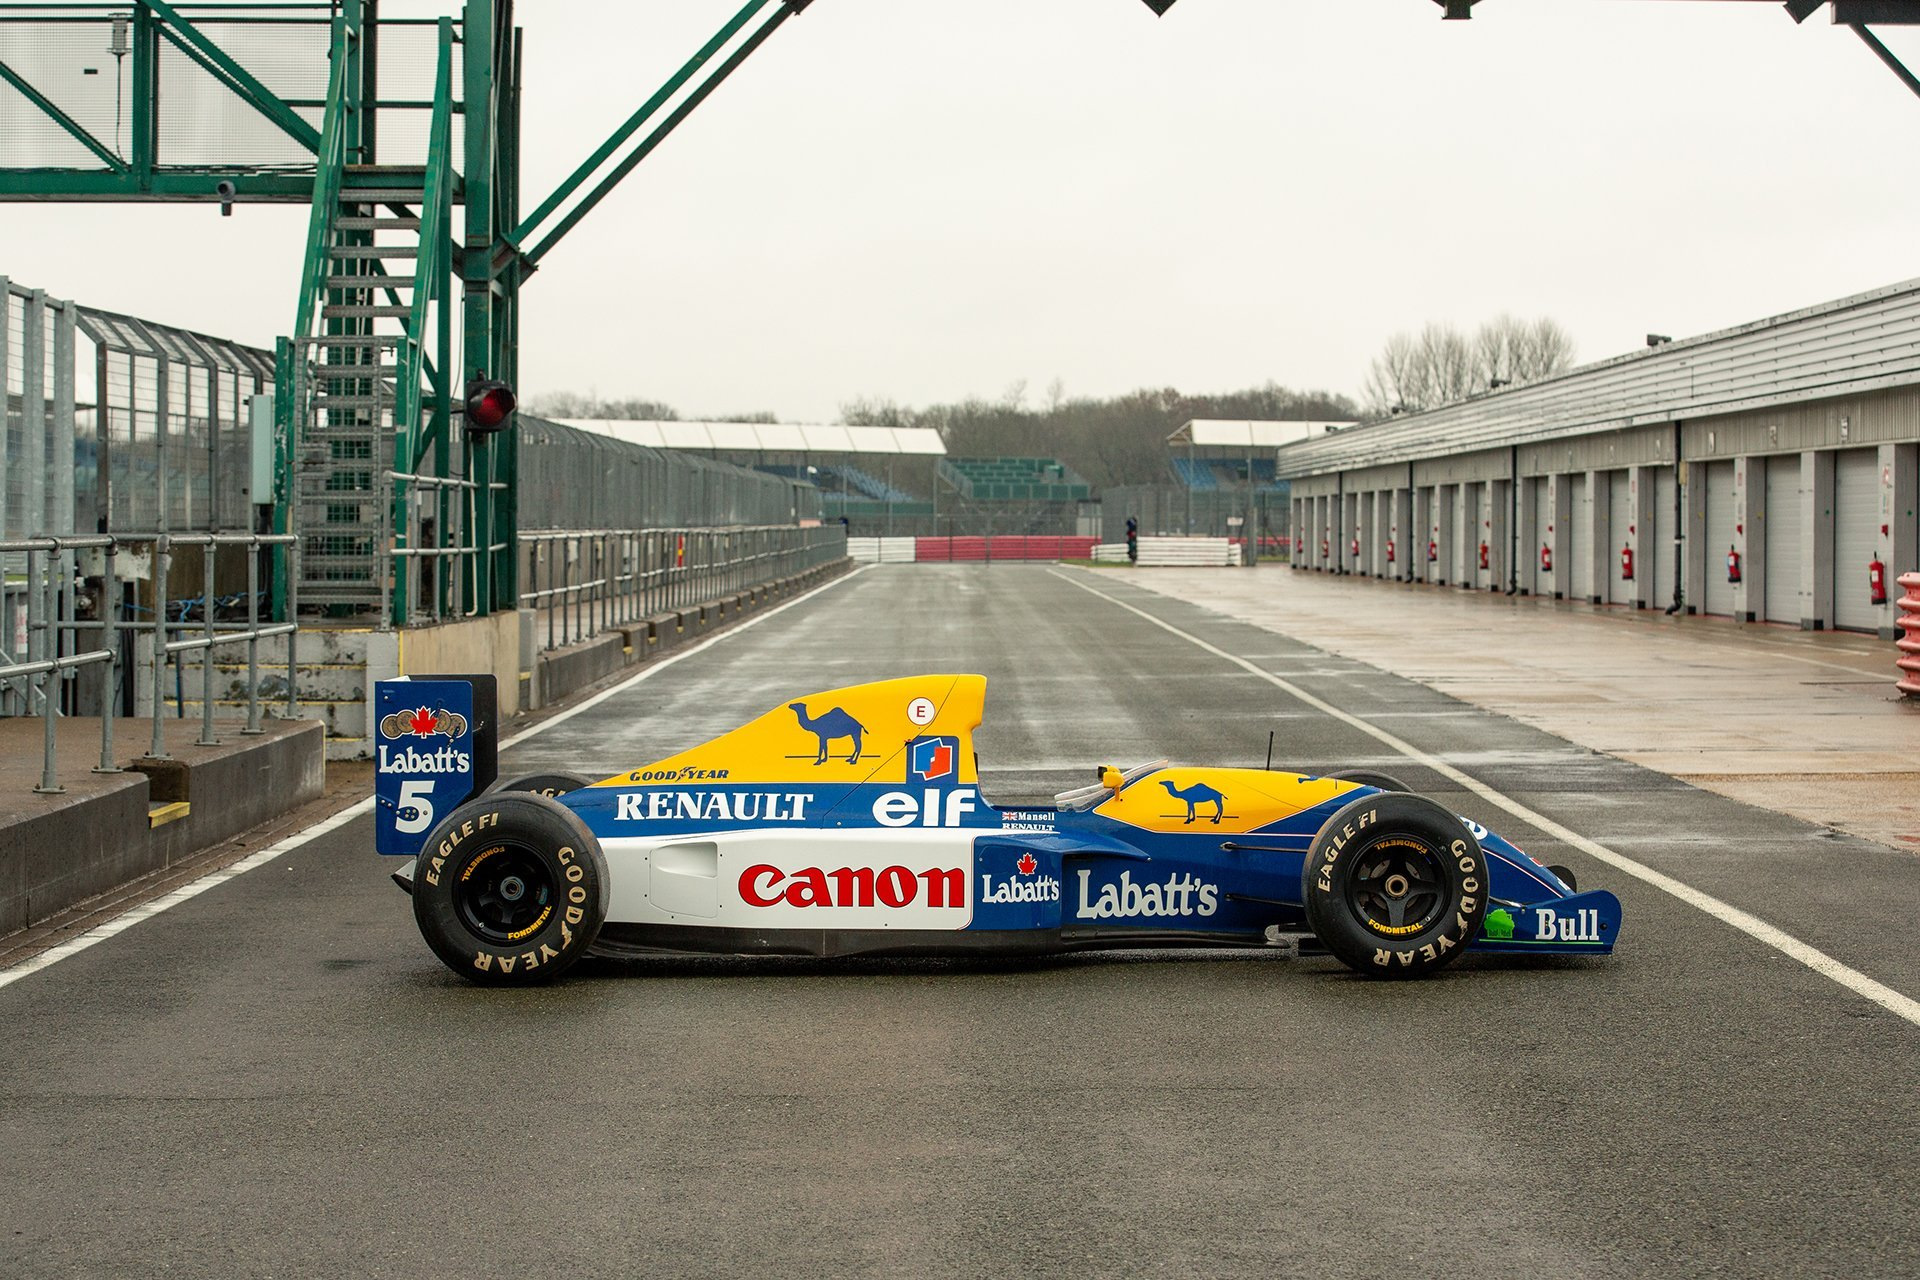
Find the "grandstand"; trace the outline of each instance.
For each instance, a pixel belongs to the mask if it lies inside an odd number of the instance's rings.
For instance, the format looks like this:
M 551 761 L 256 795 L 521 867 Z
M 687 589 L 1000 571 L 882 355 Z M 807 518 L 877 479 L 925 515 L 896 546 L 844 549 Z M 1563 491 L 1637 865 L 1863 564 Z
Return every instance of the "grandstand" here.
M 1350 424 L 1300 421 L 1200 420 L 1186 422 L 1168 437 L 1171 484 L 1109 487 L 1103 494 L 1102 519 L 1107 531 L 1122 527 L 1129 517 L 1135 520 L 1141 533 L 1193 537 L 1226 537 L 1242 544 L 1251 536 L 1255 541 L 1254 557 L 1279 551 L 1287 545 L 1290 483 L 1276 477 L 1275 450 L 1283 445 L 1341 429 Z
M 1082 535 L 1098 533 L 1097 518 L 1092 512 L 1092 487 L 1060 460 L 1049 457 L 942 458 L 935 475 L 951 498 L 946 505 L 955 514 L 946 531 L 998 534 Z
M 1227 490 L 1273 490 L 1287 487 L 1276 479 L 1274 451 L 1280 447 L 1353 424 L 1311 421 L 1193 420 L 1186 423 L 1168 436 L 1170 466 L 1179 487 L 1196 492 Z
M 940 465 L 939 474 L 962 498 L 977 502 L 1075 502 L 1087 500 L 1093 495 L 1090 486 L 1063 463 L 1053 458 L 995 457 L 991 458 L 949 458 Z
M 1169 459 L 1178 484 L 1190 489 L 1204 492 L 1245 489 L 1250 468 L 1255 489 L 1275 490 L 1280 484 L 1276 478 L 1276 464 L 1272 457 L 1244 459 L 1190 458 L 1175 456 Z

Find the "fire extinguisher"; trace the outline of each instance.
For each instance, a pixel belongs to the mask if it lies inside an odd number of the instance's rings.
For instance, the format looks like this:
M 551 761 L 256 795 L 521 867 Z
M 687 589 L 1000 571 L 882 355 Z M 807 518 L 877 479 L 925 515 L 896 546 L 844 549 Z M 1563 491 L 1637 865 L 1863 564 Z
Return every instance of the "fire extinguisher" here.
M 1360 541 L 1357 535 L 1350 540 L 1350 555 L 1356 559 L 1358 558 L 1360 551 Z
M 1728 582 L 1733 583 L 1738 583 L 1742 581 L 1741 572 L 1741 557 L 1737 550 L 1730 546 L 1726 559 Z
M 1551 548 L 1549 544 L 1543 543 L 1540 552 L 1540 567 L 1543 572 L 1551 573 L 1553 568 Z
M 1437 561 L 1437 541 L 1430 540 L 1427 547 L 1427 560 L 1431 563 Z
M 1634 551 L 1630 545 L 1623 545 L 1621 553 L 1621 567 L 1623 580 L 1630 581 L 1634 579 Z
M 1479 568 L 1483 570 L 1490 568 L 1490 550 L 1489 545 L 1485 542 L 1479 543 Z
M 1870 604 L 1881 605 L 1887 603 L 1886 573 L 1884 563 L 1876 557 L 1869 565 Z
M 1330 540 L 1323 536 L 1321 544 L 1320 554 L 1322 559 L 1326 560 L 1330 559 Z
M 1388 563 L 1392 563 L 1396 560 L 1395 549 L 1395 543 L 1393 539 L 1389 538 L 1386 543 L 1386 559 Z

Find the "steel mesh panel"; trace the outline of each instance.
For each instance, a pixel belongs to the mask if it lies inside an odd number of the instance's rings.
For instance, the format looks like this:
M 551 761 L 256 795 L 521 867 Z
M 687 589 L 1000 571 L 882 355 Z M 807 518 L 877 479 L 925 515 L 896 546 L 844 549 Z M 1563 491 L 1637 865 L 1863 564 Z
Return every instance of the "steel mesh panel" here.
M 156 165 L 180 167 L 239 165 L 266 167 L 311 167 L 314 154 L 221 83 L 170 42 L 163 42 L 158 57 Z M 321 108 L 296 108 L 296 112 L 318 131 L 323 113 Z M 315 93 L 290 95 L 324 98 L 324 82 Z
M 379 32 L 378 96 L 381 103 L 417 102 L 430 104 L 434 94 L 438 52 L 438 29 L 429 25 L 401 25 L 382 23 Z M 432 120 L 431 106 L 409 107 L 382 105 L 378 110 L 375 160 L 383 164 L 424 165 Z M 450 140 L 453 155 L 463 155 L 463 116 L 456 113 L 451 118 Z M 455 107 L 462 101 L 462 85 L 456 53 L 452 90 Z
M 104 18 L 74 22 L 27 21 L 0 23 L 0 60 L 109 150 L 125 159 L 130 131 L 132 58 L 116 60 L 109 51 L 112 23 Z M 61 167 L 99 170 L 108 166 L 11 85 L 0 84 L 0 163 L 8 167 Z
M 794 515 L 790 484 L 783 479 L 708 459 L 622 442 L 523 414 L 519 420 L 519 518 L 522 529 L 617 529 L 786 524 Z
M 78 327 L 105 351 L 104 374 L 94 381 L 94 393 L 102 402 L 92 419 L 105 427 L 114 527 L 127 531 L 159 528 L 162 454 L 160 403 L 162 368 L 166 370 L 165 487 L 168 528 L 178 531 L 250 529 L 247 487 L 250 482 L 251 442 L 248 407 L 252 394 L 272 391 L 271 379 L 256 376 L 255 367 L 270 367 L 264 352 L 157 324 L 81 309 Z M 91 484 L 79 486 L 79 462 L 75 465 L 81 512 L 92 509 Z

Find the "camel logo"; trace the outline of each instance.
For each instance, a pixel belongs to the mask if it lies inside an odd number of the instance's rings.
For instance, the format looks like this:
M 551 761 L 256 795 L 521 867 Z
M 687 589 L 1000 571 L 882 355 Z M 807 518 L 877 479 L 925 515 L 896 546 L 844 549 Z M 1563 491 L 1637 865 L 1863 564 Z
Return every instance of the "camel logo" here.
M 853 752 L 845 759 L 850 765 L 860 758 L 865 728 L 842 708 L 833 708 L 817 716 L 810 715 L 805 703 L 794 703 L 789 706 L 797 715 L 801 729 L 816 735 L 818 749 L 814 763 L 819 766 L 828 762 L 830 743 L 840 739 L 850 740 Z M 800 759 L 805 756 L 790 757 Z
M 908 746 L 909 781 L 932 782 L 957 778 L 958 738 L 949 736 L 918 738 Z
M 467 718 L 459 713 L 441 709 L 435 710 L 424 707 L 390 713 L 379 722 L 381 736 L 391 739 L 443 735 L 451 739 L 457 739 L 466 735 L 468 728 Z
M 1208 821 L 1217 825 L 1224 816 L 1224 797 L 1222 793 L 1202 782 L 1197 782 L 1184 789 L 1178 788 L 1172 780 L 1162 780 L 1159 784 L 1176 800 L 1184 801 L 1186 806 L 1183 825 L 1189 825 L 1195 820 L 1198 806 L 1211 804 L 1215 811 Z M 1161 815 L 1169 818 L 1180 816 L 1176 814 Z

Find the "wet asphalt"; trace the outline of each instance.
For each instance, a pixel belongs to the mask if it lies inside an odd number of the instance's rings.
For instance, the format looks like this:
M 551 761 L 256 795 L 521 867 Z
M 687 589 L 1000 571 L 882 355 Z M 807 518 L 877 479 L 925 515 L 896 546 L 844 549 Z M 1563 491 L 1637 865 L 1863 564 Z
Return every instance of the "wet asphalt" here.
M 586 963 L 557 988 L 498 992 L 467 987 L 429 954 L 361 819 L 0 992 L 0 1275 L 627 1275 L 1895 1276 L 1920 1274 L 1920 1029 L 1678 900 L 1554 842 L 1229 663 L 1070 584 L 1076 576 L 1391 732 L 1582 835 L 1747 910 L 1909 996 L 1920 996 L 1920 857 L 1700 791 L 1287 638 L 1081 570 L 998 565 L 874 567 L 693 655 L 514 749 L 502 764 L 607 775 L 686 748 L 800 693 L 923 671 L 981 671 L 990 681 L 979 751 L 987 796 L 1006 805 L 1086 782 L 1100 763 L 1261 764 L 1298 769 L 1384 768 L 1624 901 L 1621 949 L 1609 959 L 1472 958 L 1432 981 L 1388 985 L 1355 977 L 1333 960 L 1267 952 L 1147 953 L 1019 963 L 698 958 Z

